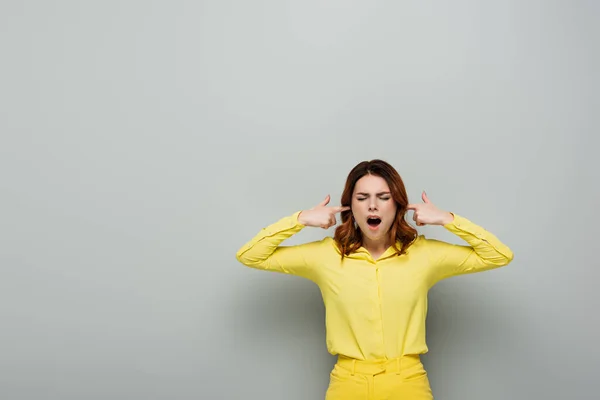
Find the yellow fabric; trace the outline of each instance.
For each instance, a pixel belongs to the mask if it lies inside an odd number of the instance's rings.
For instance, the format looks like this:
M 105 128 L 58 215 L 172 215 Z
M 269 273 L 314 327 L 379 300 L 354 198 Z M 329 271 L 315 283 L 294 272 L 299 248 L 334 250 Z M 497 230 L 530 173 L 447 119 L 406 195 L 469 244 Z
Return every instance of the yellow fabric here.
M 443 227 L 466 241 L 466 245 L 453 244 L 419 235 L 405 255 L 397 256 L 391 246 L 381 257 L 375 260 L 364 247 L 342 260 L 340 251 L 332 237 L 292 246 L 280 245 L 283 241 L 305 228 L 298 220 L 299 211 L 264 228 L 254 237 L 237 251 L 236 257 L 240 262 L 249 267 L 304 277 L 317 284 L 321 291 L 326 311 L 326 342 L 328 351 L 334 355 L 341 355 L 360 360 L 385 360 L 411 354 L 422 354 L 427 352 L 425 329 L 428 290 L 439 281 L 456 275 L 479 272 L 505 266 L 514 259 L 510 248 L 489 232 L 460 215 L 454 214 L 454 220 Z
M 340 356 L 330 375 L 330 382 L 324 400 L 434 400 L 428 377 L 418 354 L 390 360 L 374 362 L 351 359 Z

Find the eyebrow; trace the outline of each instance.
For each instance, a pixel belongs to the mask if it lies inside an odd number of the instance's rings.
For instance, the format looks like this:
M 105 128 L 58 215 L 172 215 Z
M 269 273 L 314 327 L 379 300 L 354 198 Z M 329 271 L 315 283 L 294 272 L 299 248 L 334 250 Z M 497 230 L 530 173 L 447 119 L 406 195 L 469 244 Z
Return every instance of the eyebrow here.
M 382 192 L 378 192 L 377 195 L 381 195 L 388 194 L 389 196 L 390 192 L 389 191 L 386 191 Z M 367 196 L 370 194 L 363 192 L 358 192 L 357 195 L 362 195 Z

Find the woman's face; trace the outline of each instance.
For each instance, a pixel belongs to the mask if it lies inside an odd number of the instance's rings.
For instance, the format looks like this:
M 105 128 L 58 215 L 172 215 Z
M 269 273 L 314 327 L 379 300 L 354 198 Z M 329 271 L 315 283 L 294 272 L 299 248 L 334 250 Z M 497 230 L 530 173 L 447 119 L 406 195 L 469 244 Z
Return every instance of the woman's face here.
M 357 181 L 353 192 L 351 206 L 353 216 L 364 236 L 372 240 L 379 240 L 387 238 L 387 234 L 389 229 L 394 222 L 396 215 L 397 206 L 391 195 L 389 187 L 386 181 L 382 177 L 371 175 L 366 175 Z

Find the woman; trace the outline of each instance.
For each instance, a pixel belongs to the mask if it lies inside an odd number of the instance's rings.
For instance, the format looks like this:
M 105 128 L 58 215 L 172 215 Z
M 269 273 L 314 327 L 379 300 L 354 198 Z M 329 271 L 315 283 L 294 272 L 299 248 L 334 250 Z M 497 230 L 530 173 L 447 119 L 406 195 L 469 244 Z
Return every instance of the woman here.
M 494 235 L 460 215 L 439 209 L 422 193 L 423 203 L 409 204 L 403 181 L 396 170 L 384 160 L 359 162 L 349 173 L 341 199 L 341 206 L 328 206 L 330 196 L 312 209 L 296 212 L 263 229 L 237 252 L 237 259 L 248 267 L 300 276 L 311 280 L 320 287 L 326 311 L 326 340 L 328 352 L 339 357 L 331 373 L 325 400 L 380 399 L 424 400 L 433 398 L 427 375 L 419 356 L 428 351 L 425 338 L 428 290 L 440 280 L 458 275 L 483 271 L 507 265 L 513 258 L 513 252 Z M 282 242 L 305 227 L 318 227 L 326 229 L 336 224 L 336 216 L 341 213 L 341 224 L 336 229 L 333 237 L 294 246 L 281 246 Z M 418 226 L 439 225 L 466 241 L 468 245 L 457 245 L 424 237 L 406 222 L 405 215 L 409 210 L 413 211 L 413 219 Z

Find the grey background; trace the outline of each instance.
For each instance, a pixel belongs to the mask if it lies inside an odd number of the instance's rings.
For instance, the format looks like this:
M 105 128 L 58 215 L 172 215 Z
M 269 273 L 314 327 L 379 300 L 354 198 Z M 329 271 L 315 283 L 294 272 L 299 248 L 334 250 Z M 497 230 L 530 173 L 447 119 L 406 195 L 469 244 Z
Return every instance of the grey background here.
M 299 278 L 250 270 L 235 261 L 235 252 L 261 228 L 297 210 L 312 207 L 330 193 L 336 205 L 348 171 L 359 161 L 380 157 L 395 165 L 405 180 L 412 201 L 418 201 L 422 189 L 438 207 L 460 213 L 499 236 L 515 253 L 513 264 L 499 270 L 447 280 L 431 289 L 427 336 L 431 352 L 423 358 L 437 400 L 596 399 L 596 381 L 600 369 L 597 280 L 600 276 L 597 250 L 598 190 L 599 3 L 591 1 L 397 2 L 369 1 L 87 1 L 3 1 L 0 5 L 0 211 L 0 397 L 4 399 L 323 399 L 334 358 L 325 351 L 324 310 L 317 287 Z M 300 232 L 288 244 L 313 240 L 334 232 L 311 228 Z M 419 232 L 459 244 L 460 240 L 439 227 L 419 227 Z

